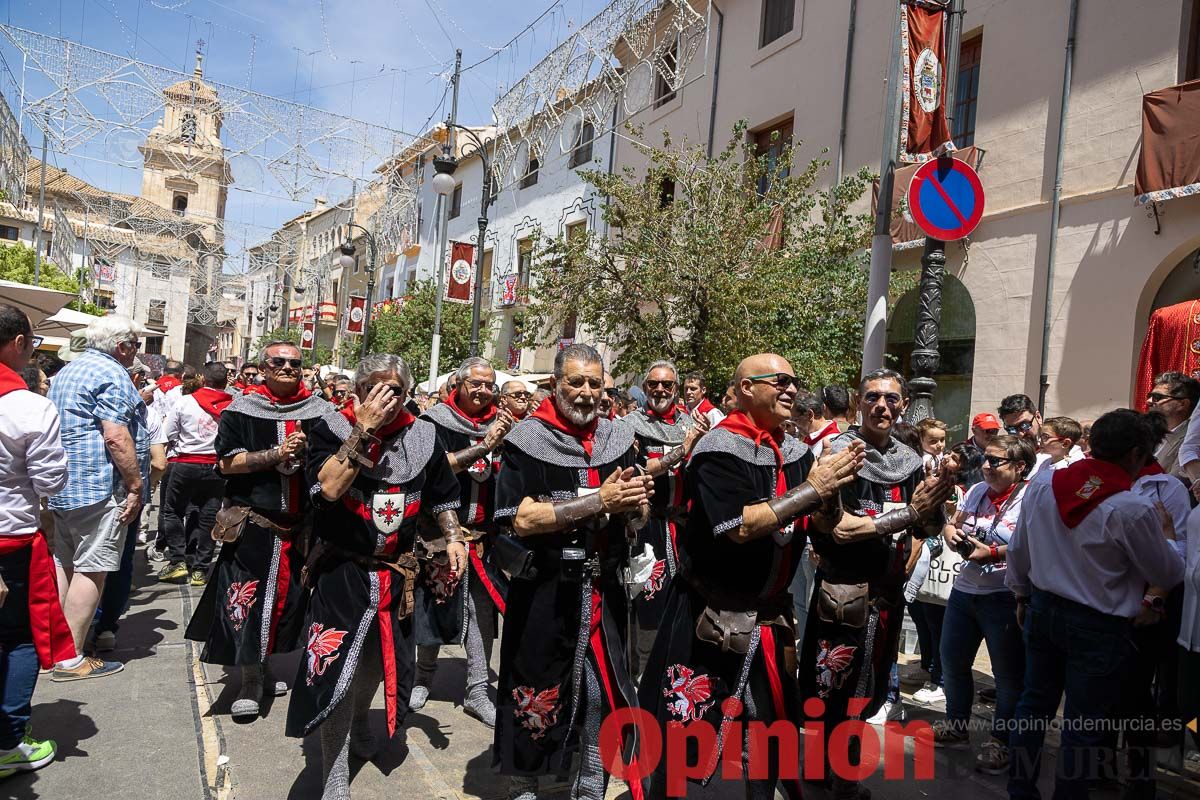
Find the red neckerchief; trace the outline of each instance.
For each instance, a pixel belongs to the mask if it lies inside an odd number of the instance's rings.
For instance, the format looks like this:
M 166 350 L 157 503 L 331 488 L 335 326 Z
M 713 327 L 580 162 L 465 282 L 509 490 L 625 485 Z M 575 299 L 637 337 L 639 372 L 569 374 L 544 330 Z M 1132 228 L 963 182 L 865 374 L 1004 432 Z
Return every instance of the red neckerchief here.
M 669 408 L 668 412 L 664 414 L 659 414 L 647 404 L 646 413 L 651 419 L 658 418 L 670 425 L 674 425 L 679 411 L 676 405 L 672 404 Z
M 783 458 L 780 446 L 783 440 L 782 430 L 770 431 L 761 428 L 744 412 L 740 410 L 735 410 L 725 417 L 717 426 L 737 435 L 743 436 L 753 441 L 758 445 L 766 444 L 774 453 L 777 465 L 776 496 L 780 496 L 786 492 L 786 485 L 783 467 Z
M 59 601 L 54 564 L 44 534 L 39 531 L 31 534 L 0 536 L 0 555 L 6 555 L 26 546 L 31 547 L 30 554 L 27 593 L 27 613 L 36 653 L 41 667 L 47 669 L 55 663 L 75 658 L 76 652 L 72 635 Z M 0 374 L 5 370 L 12 371 L 0 364 Z
M 987 496 L 993 505 L 997 510 L 1001 509 L 1011 496 L 1019 482 L 1014 483 L 1006 490 L 997 495 L 989 488 L 987 491 Z
M 0 363 L 0 397 L 17 390 L 28 390 L 28 386 L 18 373 L 14 371 L 6 365 Z
M 233 396 L 226 392 L 208 387 L 202 387 L 191 394 L 200 407 L 215 420 L 219 420 L 221 412 L 233 401 Z
M 1138 476 L 1140 478 L 1152 475 L 1163 474 L 1166 472 L 1156 460 L 1153 460 L 1142 469 Z
M 1113 463 L 1093 458 L 1086 458 L 1053 473 L 1052 488 L 1061 518 L 1068 528 L 1077 527 L 1097 505 L 1108 497 L 1131 488 L 1132 482 L 1129 474 Z
M 805 443 L 811 447 L 816 443 L 832 433 L 836 433 L 837 429 L 836 422 L 831 420 L 820 431 L 815 434 L 806 434 L 804 438 Z
M 183 382 L 179 377 L 174 375 L 165 374 L 156 380 L 156 387 L 165 394 L 165 393 L 178 386 Z
M 285 397 L 280 397 L 274 394 L 265 383 L 248 386 L 244 390 L 243 394 L 258 394 L 267 397 L 272 403 L 279 404 L 290 404 L 302 401 L 311 396 L 312 392 L 301 382 L 297 383 L 297 388 L 296 392 Z
M 598 417 L 593 419 L 587 426 L 580 427 L 571 422 L 560 414 L 555 397 L 549 397 L 539 405 L 537 410 L 529 416 L 540 420 L 547 425 L 579 440 L 586 454 L 590 460 L 593 450 L 595 431 L 598 424 Z
M 372 442 L 368 450 L 368 458 L 373 461 L 378 461 L 384 443 L 392 438 L 405 428 L 413 424 L 416 418 L 402 405 L 399 412 L 394 420 L 373 433 L 379 442 Z M 356 411 L 353 404 L 349 404 L 338 410 L 349 422 L 353 426 L 357 424 Z
M 477 427 L 484 427 L 494 419 L 497 413 L 497 408 L 494 403 L 490 405 L 476 415 L 472 415 L 464 410 L 457 404 L 456 399 L 462 389 L 458 389 L 448 397 L 446 403 L 451 410 L 464 419 L 470 422 Z
M 710 411 L 714 410 L 715 406 L 711 403 L 707 397 L 703 397 L 696 408 L 701 414 L 706 414 Z

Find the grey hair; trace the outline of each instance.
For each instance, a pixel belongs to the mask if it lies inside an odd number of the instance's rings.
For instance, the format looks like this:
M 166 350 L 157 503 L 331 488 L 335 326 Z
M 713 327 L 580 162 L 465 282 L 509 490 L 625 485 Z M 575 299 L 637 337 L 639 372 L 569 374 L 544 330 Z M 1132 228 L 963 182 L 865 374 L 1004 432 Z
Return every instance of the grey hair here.
M 301 352 L 301 356 L 303 359 L 303 353 L 297 344 L 291 341 L 285 340 L 276 340 L 267 343 L 260 349 L 258 361 L 258 365 L 264 365 L 268 357 L 267 351 L 273 347 L 286 346 L 294 348 Z
M 488 360 L 481 357 L 473 356 L 464 360 L 455 373 L 456 383 L 460 384 L 469 377 L 471 369 L 478 367 L 483 367 L 491 370 L 495 373 L 494 367 Z
M 405 399 L 413 385 L 412 371 L 403 358 L 397 355 L 385 354 L 369 354 L 359 362 L 355 370 L 354 379 L 355 391 L 361 389 L 371 375 L 378 372 L 393 372 L 398 374 Z
M 675 364 L 668 360 L 657 360 L 649 365 L 643 378 L 643 383 L 650 373 L 659 368 L 669 368 L 675 376 L 676 383 L 679 381 L 679 372 Z
M 553 374 L 556 380 L 563 378 L 565 363 L 574 360 L 580 361 L 586 364 L 594 363 L 603 365 L 603 359 L 597 350 L 589 344 L 577 343 L 565 347 L 557 353 L 554 361 Z
M 134 321 L 128 317 L 120 315 L 108 315 L 97 319 L 87 326 L 84 334 L 87 347 L 107 353 L 112 354 L 120 344 L 137 338 L 138 327 Z

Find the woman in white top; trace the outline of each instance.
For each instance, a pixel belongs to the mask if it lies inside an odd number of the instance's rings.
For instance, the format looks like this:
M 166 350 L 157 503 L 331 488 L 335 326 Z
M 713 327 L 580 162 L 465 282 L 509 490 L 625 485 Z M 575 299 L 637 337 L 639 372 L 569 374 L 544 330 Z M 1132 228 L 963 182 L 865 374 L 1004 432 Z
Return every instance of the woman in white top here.
M 940 746 L 969 746 L 967 729 L 974 695 L 972 668 L 981 640 L 986 642 L 996 685 L 997 700 L 990 741 L 985 742 L 976 760 L 976 769 L 993 775 L 1008 771 L 1008 730 L 1022 690 L 1025 658 L 1023 640 L 1016 619 L 1016 599 L 1005 583 L 1007 545 L 1018 519 L 1027 476 L 1034 467 L 1036 457 L 1032 444 L 1013 435 L 997 436 L 985 449 L 982 469 L 984 480 L 969 489 L 953 520 L 942 531 L 947 545 L 965 558 L 948 599 L 941 637 L 941 655 L 947 719 L 934 725 L 935 743 Z

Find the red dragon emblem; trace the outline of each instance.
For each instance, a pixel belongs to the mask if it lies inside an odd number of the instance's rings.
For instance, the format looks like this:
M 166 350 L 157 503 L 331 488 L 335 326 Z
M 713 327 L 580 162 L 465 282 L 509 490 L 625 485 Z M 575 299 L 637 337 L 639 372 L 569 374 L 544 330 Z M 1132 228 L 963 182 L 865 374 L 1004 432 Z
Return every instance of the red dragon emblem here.
M 453 597 L 459 582 L 459 576 L 452 570 L 448 561 L 444 562 L 438 559 L 431 559 L 425 565 L 425 575 L 426 583 L 434 597 L 437 604 L 444 604 Z
M 337 659 L 340 647 L 347 632 L 331 628 L 327 629 L 321 623 L 311 623 L 306 649 L 307 659 L 307 671 L 306 682 L 309 686 L 313 685 L 315 676 L 323 675 L 329 665 Z
M 856 650 L 856 646 L 842 645 L 831 646 L 828 640 L 822 639 L 818 641 L 817 668 L 817 677 L 818 695 L 822 698 L 827 698 L 833 689 L 840 689 L 845 682 L 847 675 L 846 670 L 850 667 Z
M 559 690 L 557 685 L 539 692 L 530 686 L 518 686 L 511 691 L 517 704 L 514 715 L 522 727 L 531 732 L 531 738 L 536 740 L 544 737 L 548 730 L 556 724 L 559 708 Z
M 712 682 L 707 674 L 696 675 L 693 670 L 683 665 L 676 664 L 668 667 L 666 673 L 668 687 L 663 690 L 663 697 L 672 698 L 667 705 L 668 711 L 684 722 L 699 720 L 716 703 L 712 698 Z
M 664 559 L 655 561 L 650 577 L 643 583 L 643 592 L 645 600 L 653 599 L 657 592 L 661 590 L 666 576 L 666 561 Z
M 240 631 L 248 617 L 250 607 L 254 604 L 256 597 L 256 592 L 259 580 L 244 582 L 235 582 L 230 585 L 226 594 L 226 611 L 235 632 Z

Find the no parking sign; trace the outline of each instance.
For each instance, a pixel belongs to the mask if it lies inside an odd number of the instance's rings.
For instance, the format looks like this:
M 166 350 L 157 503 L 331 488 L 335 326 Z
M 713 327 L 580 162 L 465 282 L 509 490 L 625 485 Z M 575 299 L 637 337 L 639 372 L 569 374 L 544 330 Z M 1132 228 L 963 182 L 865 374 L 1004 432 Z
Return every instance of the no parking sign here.
M 984 191 L 975 169 L 965 162 L 948 156 L 928 161 L 917 170 L 909 186 L 907 200 L 913 220 L 928 237 L 944 241 L 954 241 L 970 235 L 980 222 L 984 209 Z

